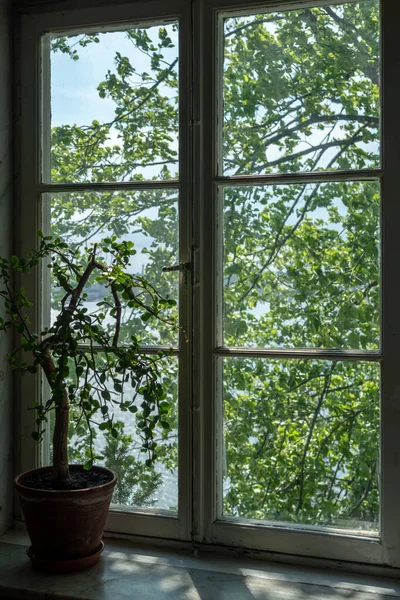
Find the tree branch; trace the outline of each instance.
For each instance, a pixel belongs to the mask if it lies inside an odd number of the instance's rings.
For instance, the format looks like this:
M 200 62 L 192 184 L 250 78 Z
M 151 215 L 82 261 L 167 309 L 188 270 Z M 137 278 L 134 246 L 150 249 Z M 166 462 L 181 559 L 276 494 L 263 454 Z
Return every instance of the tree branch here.
M 318 416 L 319 416 L 326 393 L 329 388 L 333 371 L 335 370 L 336 363 L 332 363 L 330 373 L 325 376 L 325 382 L 316 406 L 314 412 L 301 460 L 300 467 L 300 474 L 299 481 L 300 479 L 299 495 L 296 513 L 298 514 L 302 507 L 303 503 L 304 485 L 305 467 L 305 463 L 314 430 Z

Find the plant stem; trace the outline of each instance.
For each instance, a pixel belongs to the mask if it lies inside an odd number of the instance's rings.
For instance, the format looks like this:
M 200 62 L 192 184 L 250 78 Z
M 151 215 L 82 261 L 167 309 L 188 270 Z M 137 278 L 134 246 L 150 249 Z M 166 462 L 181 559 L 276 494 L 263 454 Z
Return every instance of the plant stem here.
M 69 415 L 69 402 L 67 390 L 63 388 L 61 400 L 55 410 L 55 423 L 53 435 L 53 460 L 54 478 L 57 485 L 61 489 L 70 487 L 71 481 L 68 462 L 68 437 Z
M 58 488 L 63 489 L 70 488 L 71 482 L 68 460 L 68 438 L 69 416 L 69 400 L 67 390 L 64 385 L 61 389 L 61 398 L 55 410 L 55 423 L 53 435 L 53 469 L 54 479 Z M 53 394 L 55 389 L 55 382 L 56 368 L 52 356 L 47 351 L 41 365 Z

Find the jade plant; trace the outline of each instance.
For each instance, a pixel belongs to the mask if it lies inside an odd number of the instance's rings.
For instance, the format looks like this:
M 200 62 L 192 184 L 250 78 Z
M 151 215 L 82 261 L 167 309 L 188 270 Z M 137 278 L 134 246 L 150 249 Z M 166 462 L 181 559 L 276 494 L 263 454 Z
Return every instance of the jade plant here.
M 53 451 L 53 469 L 54 487 L 65 490 L 72 486 L 68 458 L 68 431 L 71 407 L 79 419 L 85 419 L 90 434 L 85 469 L 90 470 L 95 460 L 102 458 L 96 454 L 93 442 L 93 432 L 95 428 L 116 438 L 121 432 L 114 419 L 113 406 L 133 413 L 140 436 L 142 451 L 147 455 L 146 462 L 150 467 L 157 457 L 156 429 L 168 429 L 168 403 L 160 379 L 159 364 L 169 351 L 160 351 L 155 356 L 141 353 L 139 335 L 131 335 L 128 342 L 119 343 L 124 310 L 140 309 L 143 322 L 155 319 L 174 329 L 178 327 L 171 311 L 176 301 L 162 296 L 146 278 L 131 273 L 130 259 L 136 252 L 132 241 L 118 242 L 115 237 L 107 238 L 81 251 L 72 249 L 59 238 L 44 235 L 38 230 L 39 246 L 25 258 L 13 256 L 9 259 L 0 257 L 0 296 L 4 304 L 0 325 L 2 331 L 15 330 L 17 343 L 8 357 L 11 367 L 22 373 L 37 373 L 38 369 L 42 369 L 50 390 L 44 401 L 35 404 L 37 430 L 32 433 L 34 440 L 40 443 L 48 425 L 50 412 L 54 410 Z M 15 283 L 19 275 L 32 276 L 34 271 L 46 266 L 51 270 L 53 284 L 59 293 L 58 313 L 50 326 L 38 332 L 32 331 L 29 314 L 33 306 L 24 289 Z M 106 296 L 96 304 L 96 311 L 89 311 L 85 304 L 88 287 L 95 282 L 105 288 Z

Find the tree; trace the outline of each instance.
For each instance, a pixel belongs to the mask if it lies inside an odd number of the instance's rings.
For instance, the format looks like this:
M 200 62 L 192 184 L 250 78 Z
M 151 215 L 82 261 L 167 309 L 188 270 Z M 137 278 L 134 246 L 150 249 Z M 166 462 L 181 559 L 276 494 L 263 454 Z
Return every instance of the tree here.
M 334 348 L 375 350 L 379 347 L 379 184 L 371 181 L 224 187 L 224 343 L 233 346 Z M 304 171 L 363 169 L 379 166 L 379 2 L 364 0 L 358 3 L 227 18 L 224 25 L 223 118 L 223 168 L 225 174 L 283 174 Z M 298 360 L 224 359 L 225 512 L 231 515 L 329 525 L 374 526 L 378 520 L 379 494 L 379 366 L 372 362 Z M 52 181 L 56 183 L 140 180 L 147 178 L 167 179 L 177 175 L 178 85 L 176 24 L 126 31 L 126 38 L 147 62 L 148 68 L 139 73 L 131 57 L 115 51 L 115 65 L 98 85 L 99 96 L 114 103 L 115 116 L 109 122 L 55 126 L 52 130 Z M 121 237 L 139 232 L 147 238 L 145 272 L 165 293 L 177 298 L 175 275 L 162 273 L 162 267 L 174 262 L 178 249 L 178 215 L 177 192 L 157 189 L 153 191 L 59 194 L 52 199 L 52 225 L 55 232 L 76 247 L 105 231 Z M 51 52 L 65 52 L 75 61 L 105 34 L 55 38 Z M 150 329 L 134 311 L 125 319 L 125 336 L 134 328 L 142 328 L 150 343 L 174 343 L 162 328 Z M 163 460 L 172 468 L 177 444 L 165 435 Z

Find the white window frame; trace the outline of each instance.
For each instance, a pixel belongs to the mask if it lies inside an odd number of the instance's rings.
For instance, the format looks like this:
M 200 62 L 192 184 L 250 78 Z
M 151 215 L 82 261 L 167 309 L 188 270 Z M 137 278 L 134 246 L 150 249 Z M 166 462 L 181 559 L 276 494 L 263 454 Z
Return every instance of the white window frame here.
M 40 183 L 40 130 L 44 92 L 39 83 L 46 74 L 46 65 L 41 72 L 39 39 L 43 33 L 119 24 L 155 20 L 162 16 L 180 16 L 181 185 L 181 262 L 192 262 L 192 279 L 181 299 L 181 322 L 189 333 L 190 343 L 181 356 L 183 376 L 180 388 L 179 442 L 179 516 L 170 517 L 148 510 L 131 514 L 112 510 L 107 525 L 108 531 L 211 545 L 219 545 L 303 557 L 321 557 L 331 560 L 400 567 L 400 435 L 400 370 L 397 363 L 400 334 L 399 287 L 398 283 L 400 203 L 397 197 L 397 173 L 400 162 L 400 112 L 398 108 L 398 66 L 400 57 L 397 45 L 400 3 L 381 0 L 382 96 L 382 164 L 380 169 L 339 174 L 297 175 L 300 182 L 379 178 L 382 186 L 382 310 L 383 314 L 382 349 L 374 355 L 382 365 L 381 439 L 381 517 L 379 537 L 340 531 L 222 518 L 218 505 L 218 461 L 217 442 L 221 440 L 222 404 L 217 387 L 218 358 L 233 353 L 222 349 L 218 333 L 218 290 L 216 285 L 220 260 L 217 186 L 229 182 L 217 172 L 218 129 L 220 81 L 218 77 L 221 55 L 221 39 L 218 35 L 218 14 L 231 11 L 276 10 L 345 3 L 354 0 L 266 0 L 262 2 L 243 0 L 153 0 L 146 2 L 137 1 L 110 7 L 102 6 L 77 9 L 78 3 L 60 13 L 48 4 L 36 14 L 23 13 L 19 30 L 21 35 L 19 68 L 21 106 L 17 127 L 21 144 L 17 162 L 17 187 L 19 212 L 24 215 L 17 229 L 17 251 L 24 254 L 35 245 L 35 231 L 44 224 L 40 196 L 58 186 Z M 40 464 L 41 457 L 31 438 L 33 416 L 25 408 L 40 396 L 40 380 L 33 387 L 31 379 L 21 381 L 17 388 L 20 404 L 21 441 L 17 459 L 19 470 L 27 470 Z M 339 358 L 345 354 L 326 351 L 247 351 L 237 354 L 251 356 Z M 28 290 L 33 298 L 40 299 L 41 281 L 35 281 Z M 274 176 L 252 178 L 262 183 L 270 182 Z M 40 314 L 32 316 L 34 326 L 39 322 Z M 364 353 L 353 353 L 353 358 L 366 358 Z M 295 183 L 296 176 L 289 176 L 290 182 Z M 192 345 L 194 359 L 191 371 Z
M 191 60 L 187 48 L 190 43 L 189 36 L 190 6 L 183 0 L 172 0 L 167 3 L 160 1 L 123 4 L 117 6 L 23 15 L 21 19 L 21 55 L 25 57 L 21 64 L 21 111 L 19 132 L 31 131 L 29 137 L 21 133 L 20 196 L 26 217 L 21 224 L 21 232 L 17 250 L 24 255 L 37 245 L 36 229 L 47 231 L 49 223 L 47 195 L 52 192 L 81 190 L 106 191 L 117 189 L 131 190 L 163 188 L 179 189 L 180 241 L 179 262 L 186 263 L 191 261 L 191 239 L 192 219 L 190 202 L 191 192 L 191 169 L 190 136 Z M 86 30 L 105 31 L 115 28 L 122 29 L 136 23 L 159 23 L 164 20 L 180 19 L 179 55 L 179 93 L 180 111 L 179 116 L 180 134 L 179 155 L 180 179 L 169 183 L 140 182 L 103 184 L 52 184 L 47 180 L 48 175 L 50 111 L 50 75 L 49 54 L 45 34 Z M 178 514 L 153 508 L 135 510 L 115 509 L 110 512 L 106 527 L 108 531 L 172 539 L 190 540 L 191 506 L 191 432 L 190 423 L 191 405 L 191 335 L 188 342 L 181 331 L 178 350 L 180 375 L 179 380 L 179 433 Z M 41 397 L 41 382 L 38 376 L 32 390 L 32 380 L 21 380 L 21 446 L 19 470 L 26 471 L 48 462 L 45 443 L 40 448 L 32 442 L 31 432 L 35 430 L 34 412 L 25 410 Z M 180 275 L 179 316 L 183 331 L 191 332 L 191 279 Z M 42 281 L 24 284 L 31 297 L 37 299 L 36 306 L 42 306 L 45 313 L 49 299 L 46 293 L 41 294 Z M 31 316 L 33 327 L 37 328 L 42 316 L 37 313 Z

